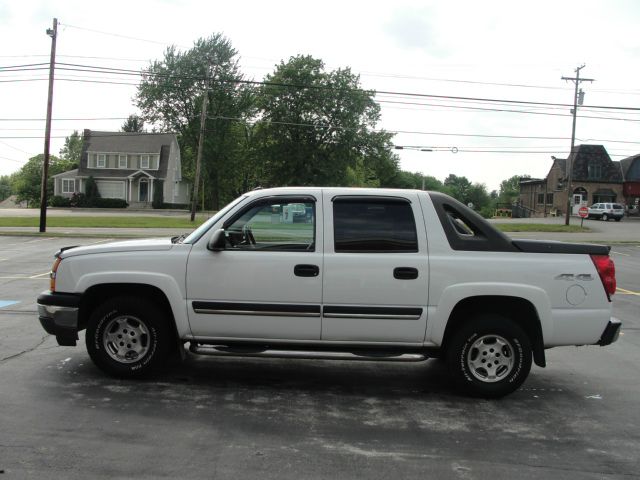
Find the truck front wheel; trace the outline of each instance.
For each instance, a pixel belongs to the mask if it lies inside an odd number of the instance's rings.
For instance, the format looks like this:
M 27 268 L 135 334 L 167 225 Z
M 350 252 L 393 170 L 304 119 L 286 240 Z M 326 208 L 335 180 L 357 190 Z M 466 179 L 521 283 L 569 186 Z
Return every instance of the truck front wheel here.
M 122 296 L 108 301 L 99 306 L 92 312 L 87 326 L 86 339 L 87 350 L 94 363 L 108 374 L 120 377 L 137 377 L 145 375 L 163 363 L 168 355 L 171 346 L 170 331 L 166 317 L 154 304 L 145 299 Z
M 524 382 L 530 370 L 532 361 L 532 352 L 530 340 L 522 329 L 510 319 L 496 315 L 480 315 L 464 324 L 453 336 L 447 352 L 447 362 L 456 383 L 467 394 L 488 398 L 497 398 L 513 392 Z

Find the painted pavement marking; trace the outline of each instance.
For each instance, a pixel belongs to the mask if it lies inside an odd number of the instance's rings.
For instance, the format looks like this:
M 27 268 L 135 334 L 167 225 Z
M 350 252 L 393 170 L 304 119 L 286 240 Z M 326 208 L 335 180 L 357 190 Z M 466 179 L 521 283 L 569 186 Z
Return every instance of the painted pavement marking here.
M 0 300 L 0 308 L 2 308 L 20 303 L 20 301 L 6 300 Z
M 618 287 L 616 291 L 616 293 L 620 292 L 618 293 L 625 295 L 631 295 L 640 296 L 640 292 L 636 292 L 628 290 Z

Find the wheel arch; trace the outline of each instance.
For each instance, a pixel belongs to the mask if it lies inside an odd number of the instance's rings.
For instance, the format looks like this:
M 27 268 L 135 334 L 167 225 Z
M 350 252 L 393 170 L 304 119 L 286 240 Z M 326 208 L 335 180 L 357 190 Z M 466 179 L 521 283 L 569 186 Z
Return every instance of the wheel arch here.
M 455 306 L 449 315 L 441 346 L 444 354 L 455 331 L 475 316 L 482 314 L 497 314 L 511 319 L 524 330 L 531 342 L 535 364 L 544 368 L 546 364 L 542 327 L 538 313 L 534 305 L 528 300 L 520 297 L 493 295 L 471 296 L 461 300 Z
M 92 311 L 97 307 L 106 301 L 115 297 L 122 296 L 145 298 L 150 300 L 157 304 L 167 315 L 171 331 L 175 336 L 177 342 L 180 337 L 175 314 L 167 295 L 159 288 L 155 286 L 147 284 L 131 283 L 106 283 L 104 284 L 97 284 L 90 287 L 84 292 L 80 303 L 79 316 L 79 330 L 85 329 Z

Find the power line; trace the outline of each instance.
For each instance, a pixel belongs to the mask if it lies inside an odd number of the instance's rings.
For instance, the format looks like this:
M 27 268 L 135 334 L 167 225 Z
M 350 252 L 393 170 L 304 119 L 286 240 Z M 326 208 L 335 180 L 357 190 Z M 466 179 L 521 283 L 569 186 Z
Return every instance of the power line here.
M 448 95 L 440 95 L 412 92 L 408 92 L 377 90 L 343 89 L 349 91 L 367 94 L 451 100 L 520 105 L 531 105 L 545 107 L 573 107 L 569 104 L 521 100 L 503 99 L 480 97 L 471 97 Z M 119 68 L 58 62 L 58 70 L 75 71 L 116 75 L 123 75 L 166 78 L 171 79 L 183 79 L 205 81 L 204 77 L 139 71 Z M 235 79 L 216 79 L 222 83 L 250 84 L 269 87 L 273 86 L 287 88 L 314 89 L 331 90 L 329 91 L 343 90 L 328 86 L 295 84 L 276 82 Z M 613 106 L 591 105 L 583 108 L 640 112 L 640 107 Z
M 0 156 L 0 159 L 11 161 L 19 163 L 24 163 L 24 161 L 14 159 L 2 156 Z
M 54 118 L 51 120 L 58 121 L 90 121 L 113 120 L 125 120 L 129 117 L 90 117 L 86 118 Z M 0 121 L 44 121 L 46 118 L 0 118 Z
M 98 30 L 66 24 L 59 23 L 66 28 L 70 28 L 109 36 L 138 41 L 150 43 L 167 46 L 171 46 L 174 45 L 164 42 L 136 37 L 119 34 Z M 175 45 L 184 48 L 190 48 L 180 45 Z
M 20 69 L 24 68 L 27 69 L 27 67 L 43 66 L 47 66 L 48 69 L 48 63 L 42 63 L 28 64 L 14 65 L 4 66 L 0 66 L 0 71 L 5 70 L 10 71 L 13 69 Z

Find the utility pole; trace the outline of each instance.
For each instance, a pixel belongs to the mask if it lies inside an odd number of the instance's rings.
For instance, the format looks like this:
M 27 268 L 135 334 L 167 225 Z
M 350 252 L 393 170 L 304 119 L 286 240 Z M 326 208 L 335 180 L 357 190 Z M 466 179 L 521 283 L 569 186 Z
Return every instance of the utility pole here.
M 45 31 L 51 38 L 51 48 L 48 93 L 47 110 L 45 131 L 44 158 L 42 170 L 41 189 L 40 219 L 39 230 L 42 233 L 46 231 L 47 195 L 47 189 L 48 171 L 50 155 L 50 146 L 51 126 L 53 91 L 55 65 L 56 45 L 58 20 L 54 17 L 53 22 L 53 28 Z
M 196 209 L 198 201 L 198 194 L 200 177 L 202 153 L 208 106 L 209 81 L 210 71 L 210 64 L 207 68 L 205 83 L 205 91 L 203 96 L 200 123 L 200 129 L 197 154 L 193 196 L 192 201 L 191 217 L 190 218 L 191 222 L 193 222 L 195 218 Z
M 595 79 L 580 78 L 580 70 L 585 67 L 585 63 L 575 69 L 576 75 L 575 77 L 561 77 L 562 80 L 569 81 L 573 81 L 575 85 L 573 107 L 572 113 L 573 117 L 571 143 L 571 148 L 566 163 L 568 173 L 567 174 L 567 205 L 565 219 L 565 225 L 569 225 L 571 205 L 572 187 L 571 189 L 572 177 L 572 156 L 575 143 L 576 118 L 577 116 L 578 98 L 579 94 L 578 90 L 580 82 L 586 81 L 593 82 Z M 580 105 L 582 105 L 582 100 L 585 94 L 580 90 Z

